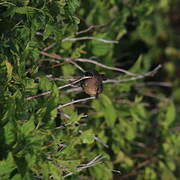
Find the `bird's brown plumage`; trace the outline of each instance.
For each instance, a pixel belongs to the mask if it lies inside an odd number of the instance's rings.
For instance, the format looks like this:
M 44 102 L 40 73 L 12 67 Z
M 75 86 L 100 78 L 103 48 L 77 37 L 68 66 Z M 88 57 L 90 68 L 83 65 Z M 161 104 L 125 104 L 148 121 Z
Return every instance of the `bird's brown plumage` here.
M 85 93 L 92 95 L 96 95 L 96 98 L 101 92 L 102 94 L 103 88 L 102 81 L 105 80 L 104 76 L 98 73 L 98 72 L 94 70 L 90 70 L 86 72 L 85 71 L 85 76 L 90 76 L 91 78 L 86 79 L 82 81 L 81 85 Z

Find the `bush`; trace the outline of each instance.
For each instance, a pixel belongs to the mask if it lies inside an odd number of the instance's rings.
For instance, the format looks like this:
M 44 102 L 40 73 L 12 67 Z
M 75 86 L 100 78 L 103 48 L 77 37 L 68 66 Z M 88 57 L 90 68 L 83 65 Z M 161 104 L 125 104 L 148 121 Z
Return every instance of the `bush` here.
M 179 96 L 180 92 L 177 66 L 179 62 L 178 37 L 179 30 L 173 15 L 178 8 L 176 1 L 152 1 L 148 0 L 140 1 L 120 1 L 113 0 L 109 1 L 91 0 L 82 1 L 76 0 L 43 0 L 39 1 L 31 0 L 13 0 L 6 1 L 2 0 L 0 4 L 0 60 L 1 87 L 0 92 L 0 140 L 1 144 L 0 153 L 0 179 L 94 179 L 98 180 L 121 179 L 178 179 L 179 175 L 180 136 L 178 119 L 179 111 Z M 70 79 L 77 79 L 83 75 L 82 70 L 94 69 L 105 74 L 109 79 L 117 79 L 104 84 L 104 92 L 96 99 L 89 97 L 77 87 L 73 88 Z M 162 68 L 153 75 L 152 71 L 158 64 L 162 64 Z M 67 106 L 70 101 L 79 99 L 83 101 Z M 126 69 L 133 74 L 122 73 L 120 68 Z M 68 83 L 72 86 L 62 87 Z

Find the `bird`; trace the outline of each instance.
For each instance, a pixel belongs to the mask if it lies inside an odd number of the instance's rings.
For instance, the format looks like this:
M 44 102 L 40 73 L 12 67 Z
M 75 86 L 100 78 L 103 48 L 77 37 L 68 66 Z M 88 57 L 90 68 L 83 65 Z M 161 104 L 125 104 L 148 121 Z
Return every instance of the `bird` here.
M 93 95 L 97 96 L 96 97 L 96 99 L 101 92 L 102 94 L 103 88 L 103 81 L 106 80 L 106 76 L 105 78 L 104 74 L 100 74 L 95 70 L 89 70 L 84 73 L 85 76 L 90 76 L 90 78 L 82 80 L 81 82 L 81 86 L 83 90 L 86 94 Z

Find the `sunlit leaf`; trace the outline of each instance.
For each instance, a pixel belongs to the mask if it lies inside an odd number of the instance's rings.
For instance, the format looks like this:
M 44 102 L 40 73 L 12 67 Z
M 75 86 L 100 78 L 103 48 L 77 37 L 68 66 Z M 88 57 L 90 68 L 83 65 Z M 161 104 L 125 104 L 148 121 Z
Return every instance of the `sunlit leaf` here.
M 167 110 L 166 115 L 166 117 L 165 122 L 164 122 L 166 126 L 170 126 L 175 119 L 175 116 L 176 110 L 174 105 L 173 102 L 170 102 L 170 103 Z
M 11 80 L 12 76 L 13 67 L 11 63 L 7 61 L 5 61 L 7 69 L 7 76 L 8 80 Z

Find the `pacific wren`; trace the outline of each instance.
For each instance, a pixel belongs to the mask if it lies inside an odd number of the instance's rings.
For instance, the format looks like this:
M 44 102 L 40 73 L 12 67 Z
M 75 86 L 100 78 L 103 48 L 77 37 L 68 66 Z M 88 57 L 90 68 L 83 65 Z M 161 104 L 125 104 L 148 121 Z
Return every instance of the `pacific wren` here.
M 96 95 L 97 98 L 99 94 L 102 93 L 103 89 L 103 80 L 106 80 L 105 76 L 103 74 L 99 74 L 96 70 L 89 70 L 85 72 L 85 76 L 90 76 L 90 78 L 83 80 L 82 79 L 81 86 L 83 90 L 86 94 L 95 95 Z

